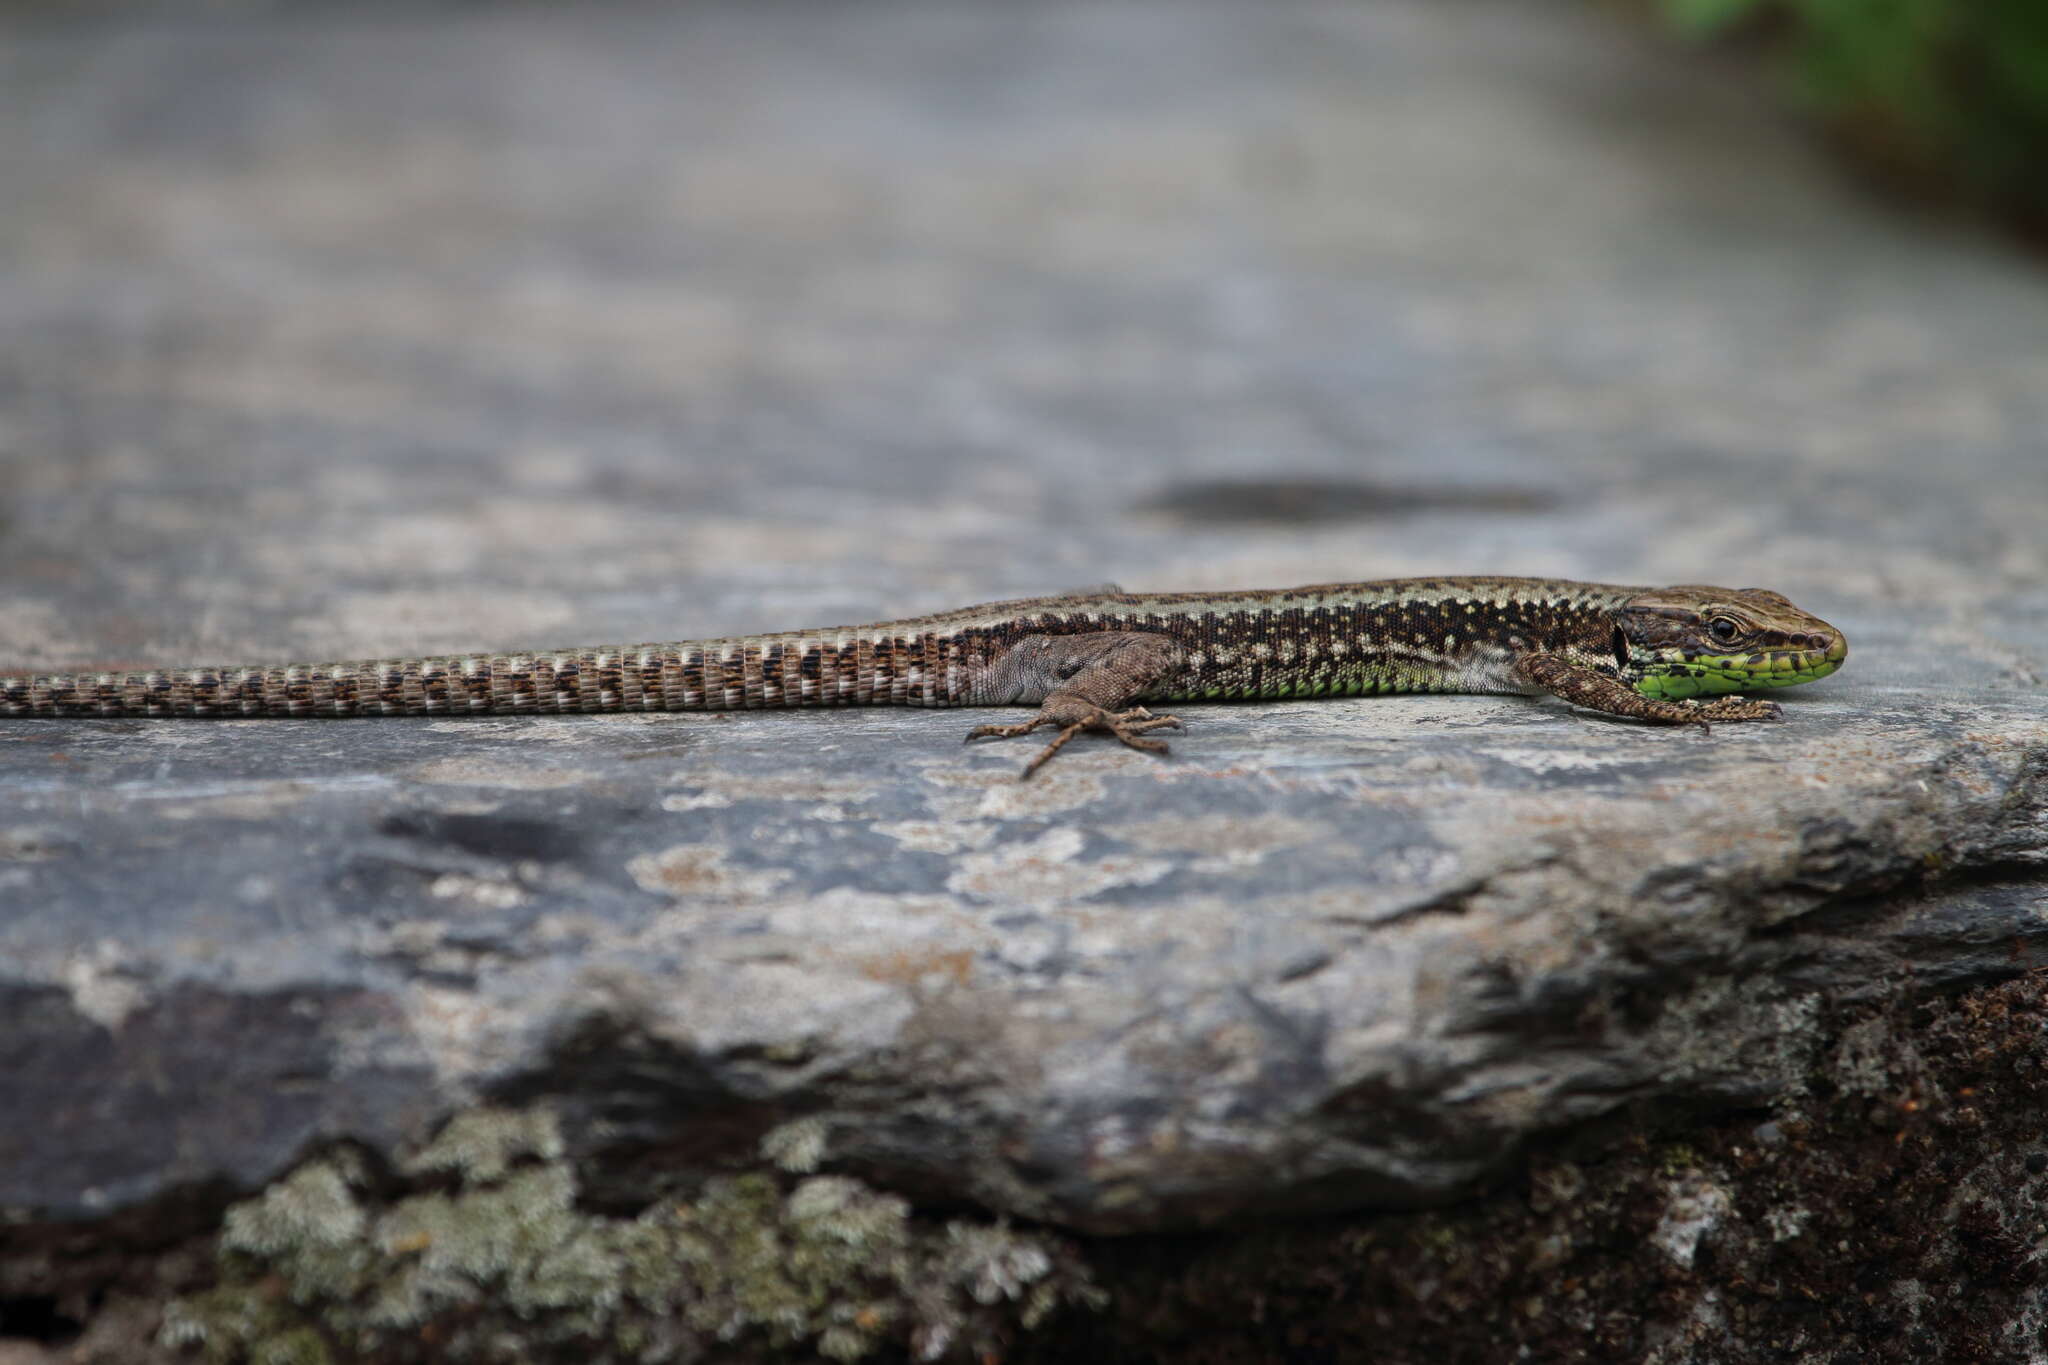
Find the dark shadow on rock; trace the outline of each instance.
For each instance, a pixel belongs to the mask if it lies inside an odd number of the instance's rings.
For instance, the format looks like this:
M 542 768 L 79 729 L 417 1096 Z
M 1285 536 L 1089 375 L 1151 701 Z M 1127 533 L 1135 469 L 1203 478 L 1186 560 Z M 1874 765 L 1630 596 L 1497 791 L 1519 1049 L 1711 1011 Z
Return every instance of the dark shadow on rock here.
M 379 833 L 429 844 L 443 844 L 476 856 L 501 860 L 565 861 L 573 859 L 583 850 L 583 840 L 562 823 L 485 813 L 404 812 L 392 814 L 379 823 Z
M 1536 489 L 1416 484 L 1383 484 L 1365 480 L 1302 478 L 1206 479 L 1178 484 L 1137 504 L 1137 512 L 1199 524 L 1246 523 L 1317 523 L 1384 518 L 1439 512 L 1536 513 L 1556 505 L 1554 495 Z

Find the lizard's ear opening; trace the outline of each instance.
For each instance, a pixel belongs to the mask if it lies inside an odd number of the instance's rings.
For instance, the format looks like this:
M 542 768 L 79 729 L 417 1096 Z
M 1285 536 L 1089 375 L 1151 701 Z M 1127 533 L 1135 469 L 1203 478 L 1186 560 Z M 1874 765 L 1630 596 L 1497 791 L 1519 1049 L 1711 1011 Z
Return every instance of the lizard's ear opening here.
M 1625 670 L 1630 663 L 1630 651 L 1628 639 L 1621 627 L 1616 626 L 1612 632 L 1611 645 L 1618 667 Z

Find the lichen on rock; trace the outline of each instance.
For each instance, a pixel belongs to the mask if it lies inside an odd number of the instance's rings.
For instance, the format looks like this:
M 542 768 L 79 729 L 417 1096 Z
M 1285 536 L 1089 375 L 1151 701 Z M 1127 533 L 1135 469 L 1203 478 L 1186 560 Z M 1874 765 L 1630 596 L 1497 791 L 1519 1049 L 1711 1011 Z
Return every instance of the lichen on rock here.
M 906 1202 L 843 1175 L 790 1176 L 773 1170 L 714 1177 L 689 1199 L 660 1201 L 630 1219 L 584 1208 L 552 1114 L 538 1109 L 467 1111 L 382 1180 L 358 1154 L 344 1149 L 318 1157 L 225 1214 L 219 1244 L 220 1283 L 169 1305 L 158 1339 L 166 1347 L 197 1347 L 214 1365 L 323 1365 L 338 1360 L 667 1362 L 698 1360 L 713 1348 L 746 1354 L 804 1349 L 833 1360 L 860 1360 L 890 1342 L 924 1360 L 978 1356 L 1039 1323 L 1058 1306 L 1100 1301 L 1071 1247 L 999 1224 L 919 1220 Z

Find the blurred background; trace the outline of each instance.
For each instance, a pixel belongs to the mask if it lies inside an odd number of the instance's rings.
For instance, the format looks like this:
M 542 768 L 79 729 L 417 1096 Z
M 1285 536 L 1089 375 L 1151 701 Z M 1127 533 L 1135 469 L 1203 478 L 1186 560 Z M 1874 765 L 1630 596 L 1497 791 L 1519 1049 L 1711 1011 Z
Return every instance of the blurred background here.
M 1849 160 L 1888 188 L 1933 200 L 1977 205 L 2042 245 L 2048 242 L 2048 6 L 2024 0 L 1652 0 L 1657 11 L 1678 33 L 1766 54 L 1783 93 L 1800 113 L 1819 124 Z
M 1774 586 L 1872 639 L 2030 674 L 2014 640 L 2047 630 L 2048 284 L 2034 248 L 2048 200 L 2048 8 L 2028 0 L 1051 0 L 700 0 L 672 5 L 6 5 L 0 25 L 0 664 L 24 667 L 555 645 L 838 623 L 1113 581 L 1140 591 L 1481 571 Z

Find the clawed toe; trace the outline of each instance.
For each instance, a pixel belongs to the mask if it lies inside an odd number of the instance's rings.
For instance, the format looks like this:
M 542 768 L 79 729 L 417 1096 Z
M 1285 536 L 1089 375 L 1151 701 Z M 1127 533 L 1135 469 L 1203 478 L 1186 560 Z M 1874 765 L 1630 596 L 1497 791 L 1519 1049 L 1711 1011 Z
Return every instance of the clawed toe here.
M 996 724 L 986 724 L 972 728 L 963 739 L 963 743 L 970 743 L 979 738 L 1014 738 L 1027 734 L 1049 722 L 1044 717 L 1036 717 L 1028 722 L 1008 725 Z
M 1108 729 L 1126 746 L 1147 752 L 1164 755 L 1171 751 L 1165 741 L 1144 737 L 1144 732 L 1161 728 L 1181 729 L 1182 725 L 1177 717 L 1167 716 L 1154 717 L 1138 708 L 1111 719 Z M 1135 715 L 1143 718 L 1130 719 Z

